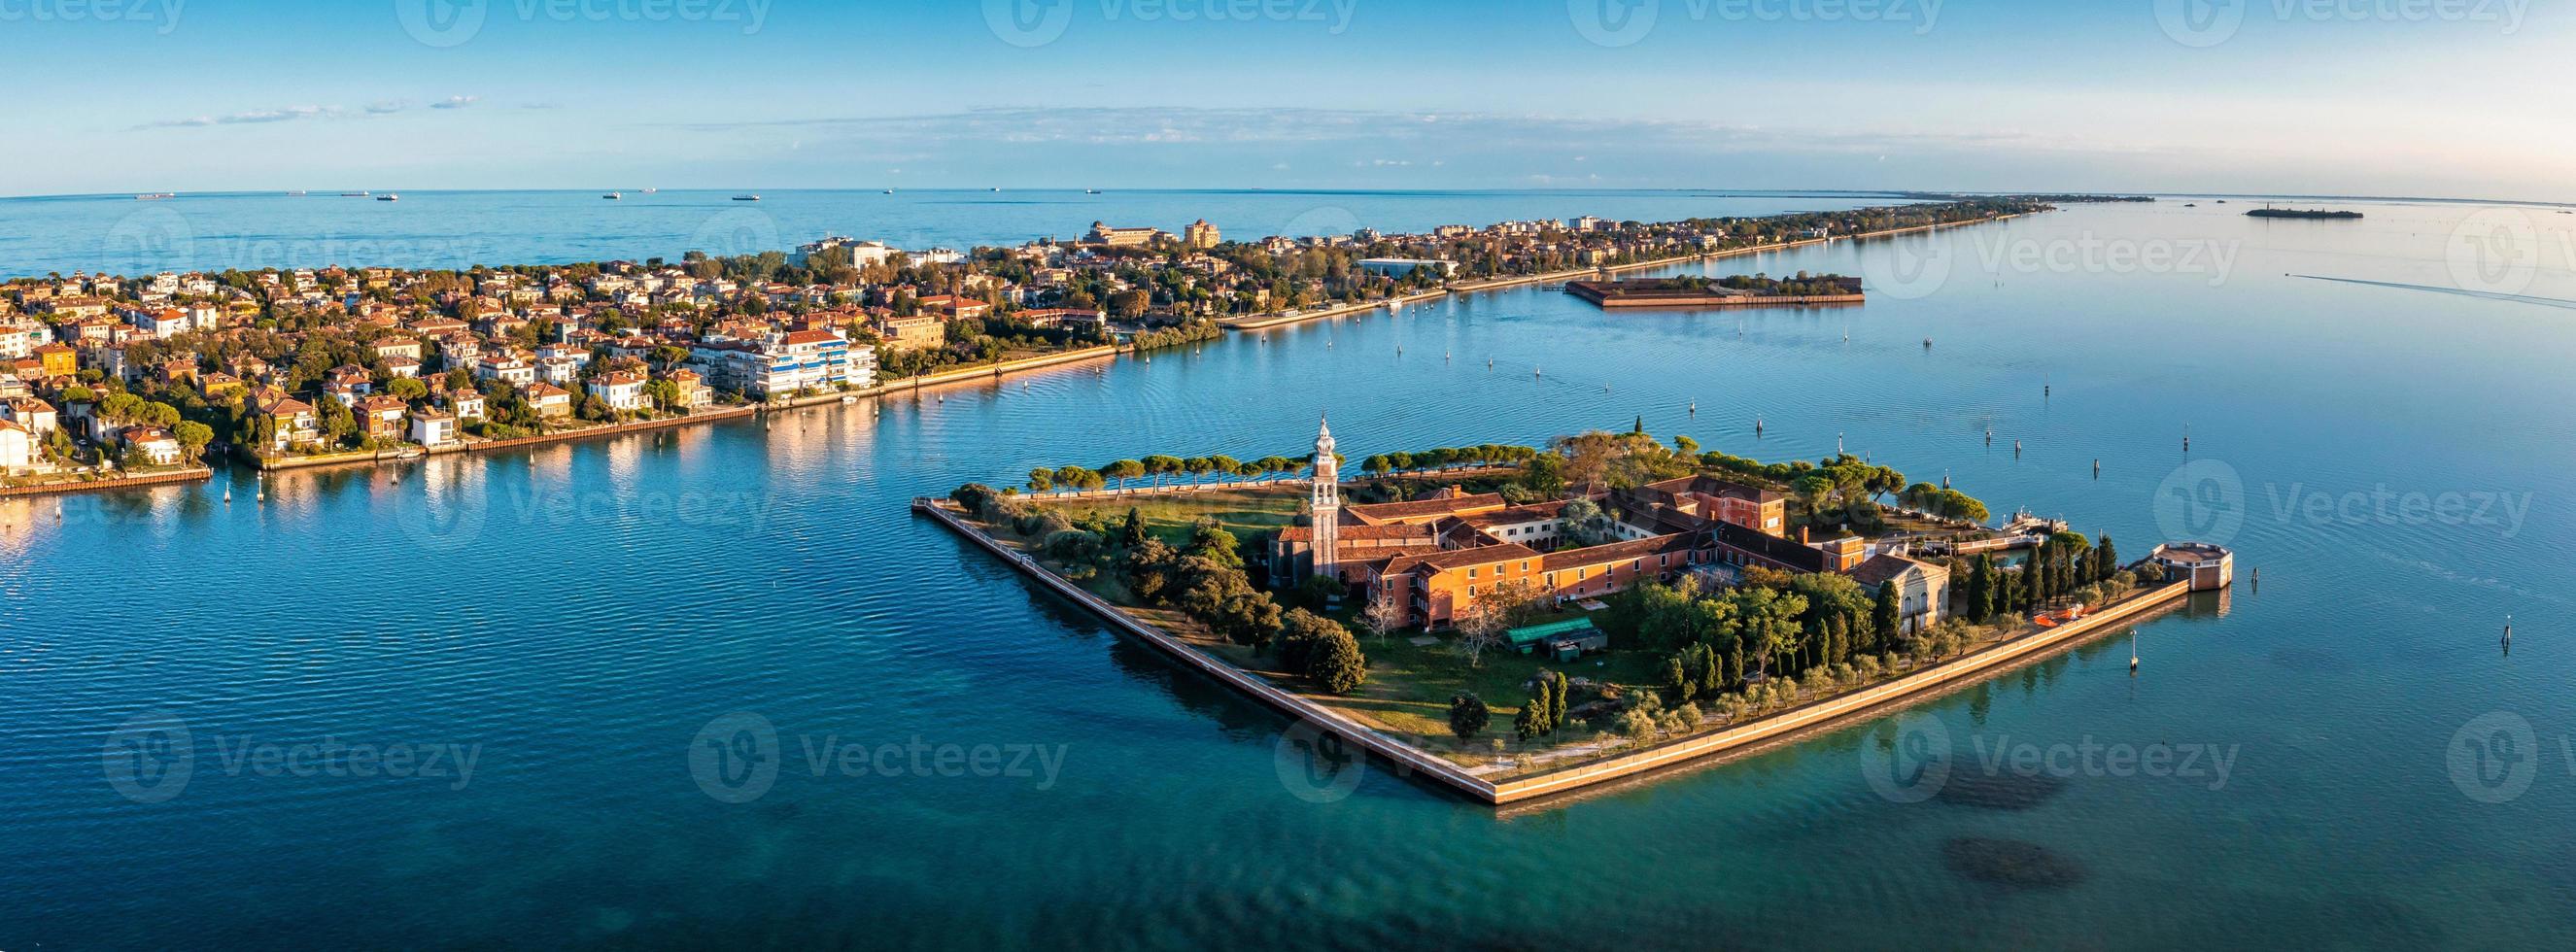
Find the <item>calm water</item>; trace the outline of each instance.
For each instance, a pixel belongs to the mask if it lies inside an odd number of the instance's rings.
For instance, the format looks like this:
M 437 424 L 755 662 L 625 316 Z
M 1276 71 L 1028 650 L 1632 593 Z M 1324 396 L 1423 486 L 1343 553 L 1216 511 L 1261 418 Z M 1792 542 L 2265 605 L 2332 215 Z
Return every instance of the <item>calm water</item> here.
M 2271 223 L 2172 204 L 2081 209 L 1899 242 L 1726 262 L 1725 269 L 1862 271 L 1878 295 L 1858 310 L 1608 316 L 1530 288 L 1018 380 L 785 418 L 383 470 L 280 476 L 257 505 L 248 476 L 154 492 L 0 505 L 0 947 L 359 945 L 1209 947 L 1252 934 L 1282 946 L 1783 947 L 2558 946 L 2576 907 L 2576 782 L 2560 745 L 2576 724 L 2569 592 L 2576 340 L 2560 307 L 2284 275 L 2454 286 L 2450 236 L 2479 209 L 2375 204 L 2364 223 Z M 1649 785 L 1500 816 L 1372 766 L 1344 789 L 1279 756 L 1291 724 L 1127 646 L 903 509 L 907 497 L 1048 465 L 1154 452 L 1293 453 L 1325 408 L 1351 454 L 1628 425 L 1774 460 L 1851 449 L 2008 506 L 2070 516 L 2140 554 L 2175 521 L 2231 541 L 2264 584 L 2142 628 L 2140 677 L 2116 639 L 1892 716 Z M 1054 777 L 811 772 L 806 745 L 1064 745 Z M 471 779 L 266 775 L 237 751 L 321 741 L 479 748 Z M 703 726 L 739 710 L 775 724 L 784 768 L 763 797 L 719 803 L 692 777 L 689 749 Z M 2121 776 L 2073 764 L 2039 781 L 1984 767 L 1987 757 L 2084 742 L 2217 750 L 2228 774 Z M 101 753 L 137 715 L 158 710 L 188 727 L 191 776 L 117 785 Z M 1943 858 L 1959 837 L 2035 843 L 2080 875 L 2060 888 L 2017 888 L 1963 875 Z M 2518 521 L 2335 514 L 2337 495 L 2506 493 L 2530 502 Z M 1879 795 L 1869 772 L 1943 737 L 1952 794 L 1917 803 Z M 2096 239 L 2201 253 L 2200 270 L 2067 259 Z M 2523 296 L 2576 298 L 2561 250 L 2539 245 Z M 2496 648 L 2508 612 L 2520 631 L 2510 658 Z
M 675 260 L 691 249 L 722 255 L 787 249 L 830 233 L 869 238 L 911 249 L 1016 244 L 1042 236 L 1079 237 L 1095 221 L 1158 227 L 1175 233 L 1202 217 L 1231 237 L 1346 235 L 1365 226 L 1389 232 L 1424 232 L 1437 225 L 1587 215 L 1642 220 L 1838 209 L 1901 201 L 1891 196 L 1845 193 L 1566 191 L 1432 192 L 1059 191 L 764 191 L 760 203 L 732 201 L 733 191 L 667 191 L 648 194 L 629 188 L 614 202 L 593 191 L 403 192 L 398 203 L 343 196 L 336 190 L 295 197 L 278 192 L 193 194 L 149 202 L 122 195 L 0 199 L 0 278 L 80 271 L 137 274 L 164 271 L 378 265 L 447 268 L 662 257 Z

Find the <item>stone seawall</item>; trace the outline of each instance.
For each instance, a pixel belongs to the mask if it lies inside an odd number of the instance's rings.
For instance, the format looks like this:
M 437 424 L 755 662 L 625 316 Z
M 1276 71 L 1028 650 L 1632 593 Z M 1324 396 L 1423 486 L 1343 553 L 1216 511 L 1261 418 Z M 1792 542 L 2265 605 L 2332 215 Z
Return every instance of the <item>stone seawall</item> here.
M 2026 634 L 1868 688 L 1801 705 L 1718 732 L 1669 742 L 1619 756 L 1498 783 L 1493 782 L 1204 653 L 1064 579 L 964 521 L 939 499 L 915 499 L 913 510 L 930 517 L 1018 569 L 1049 590 L 1090 610 L 1116 629 L 1192 669 L 1242 690 L 1253 698 L 1384 758 L 1408 773 L 1420 775 L 1484 803 L 1497 806 L 1575 791 L 1757 744 L 1790 733 L 1881 708 L 1924 693 L 1935 693 L 1994 668 L 2073 644 L 2158 610 L 2188 595 L 2189 584 L 2175 584 L 2140 594 L 2077 622 Z

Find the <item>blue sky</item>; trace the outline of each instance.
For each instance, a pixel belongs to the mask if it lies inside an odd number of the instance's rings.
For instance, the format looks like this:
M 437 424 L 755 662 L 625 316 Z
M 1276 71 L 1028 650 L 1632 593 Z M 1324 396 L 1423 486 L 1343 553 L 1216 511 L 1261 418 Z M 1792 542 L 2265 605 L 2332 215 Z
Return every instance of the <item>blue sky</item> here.
M 311 188 L 1261 187 L 1374 189 L 1575 187 L 1864 188 L 2289 192 L 2576 200 L 2576 126 L 2556 102 L 2576 12 L 2556 0 L 1489 0 L 965 0 L 923 5 L 813 0 L 352 0 L 340 3 L 231 0 L 0 0 L 9 49 L 4 119 L 27 147 L 0 167 L 0 194 Z

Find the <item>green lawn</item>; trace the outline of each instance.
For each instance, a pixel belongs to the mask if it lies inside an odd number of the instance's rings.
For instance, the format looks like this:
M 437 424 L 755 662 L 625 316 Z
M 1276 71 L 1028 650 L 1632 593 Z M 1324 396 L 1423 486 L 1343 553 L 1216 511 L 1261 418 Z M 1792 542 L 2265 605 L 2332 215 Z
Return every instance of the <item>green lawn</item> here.
M 1249 539 L 1293 524 L 1306 494 L 1302 483 L 1287 483 L 1165 496 L 1147 496 L 1077 500 L 1053 500 L 1032 496 L 1032 504 L 1061 510 L 1076 520 L 1091 512 L 1121 519 L 1129 508 L 1136 508 L 1152 534 L 1177 547 L 1185 545 L 1197 519 L 1210 516 L 1240 539 Z

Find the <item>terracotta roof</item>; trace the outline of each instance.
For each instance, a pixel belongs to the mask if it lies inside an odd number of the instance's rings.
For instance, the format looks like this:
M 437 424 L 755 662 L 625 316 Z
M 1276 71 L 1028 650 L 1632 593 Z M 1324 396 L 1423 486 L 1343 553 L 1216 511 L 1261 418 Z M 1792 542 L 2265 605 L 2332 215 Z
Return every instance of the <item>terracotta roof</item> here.
M 1550 571 L 1607 564 L 1671 552 L 1689 550 L 1692 545 L 1689 535 L 1667 535 L 1582 548 L 1561 550 L 1545 555 L 1543 568 Z

